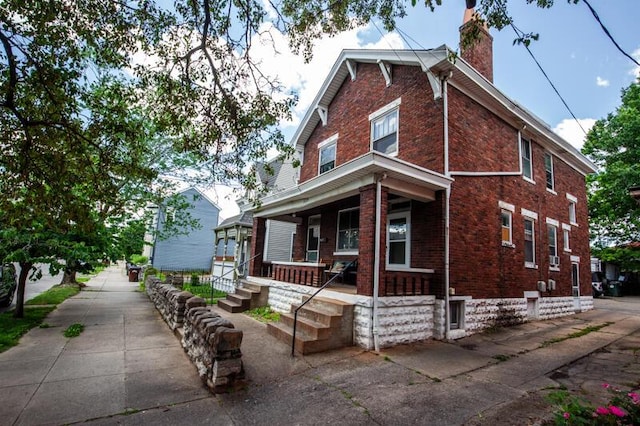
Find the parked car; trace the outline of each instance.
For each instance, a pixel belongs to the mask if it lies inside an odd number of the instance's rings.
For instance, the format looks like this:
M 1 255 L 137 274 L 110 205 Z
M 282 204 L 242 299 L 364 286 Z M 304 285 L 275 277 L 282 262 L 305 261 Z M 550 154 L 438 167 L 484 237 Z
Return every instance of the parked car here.
M 600 272 L 592 272 L 592 289 L 593 297 L 599 297 L 603 295 L 604 293 L 604 283 L 605 279 L 602 273 Z
M 4 307 L 8 306 L 12 303 L 15 292 L 17 285 L 17 279 L 16 272 L 15 268 L 13 264 L 4 264 L 0 266 L 0 306 Z

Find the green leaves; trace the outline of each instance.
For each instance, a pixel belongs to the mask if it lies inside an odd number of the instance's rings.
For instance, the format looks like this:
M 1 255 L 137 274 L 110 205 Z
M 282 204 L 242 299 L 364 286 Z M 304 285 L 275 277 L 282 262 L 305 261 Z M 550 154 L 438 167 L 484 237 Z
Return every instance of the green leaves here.
M 637 81 L 623 91 L 621 106 L 613 113 L 609 114 L 607 118 L 597 121 L 588 134 L 582 152 L 590 158 L 599 168 L 598 173 L 587 177 L 589 210 L 592 239 L 597 249 L 640 240 L 640 206 L 629 194 L 629 188 L 640 184 L 640 86 Z M 621 254 L 621 259 L 626 256 Z

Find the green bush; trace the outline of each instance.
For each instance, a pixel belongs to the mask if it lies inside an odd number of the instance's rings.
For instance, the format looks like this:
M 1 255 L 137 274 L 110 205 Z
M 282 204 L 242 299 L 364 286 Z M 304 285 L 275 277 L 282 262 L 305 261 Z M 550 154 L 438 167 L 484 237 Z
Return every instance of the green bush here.
M 148 257 L 140 255 L 132 255 L 130 259 L 130 263 L 132 263 L 136 265 L 143 265 L 147 264 L 148 260 Z
M 191 275 L 190 284 L 193 286 L 198 286 L 200 283 L 200 278 L 198 274 L 194 273 L 192 274 Z
M 548 399 L 558 407 L 554 415 L 554 424 L 559 425 L 640 425 L 640 393 L 636 390 L 627 391 L 615 388 L 606 383 L 602 387 L 608 390 L 612 395 L 608 403 L 602 406 L 595 407 L 583 399 L 575 396 L 571 396 L 568 392 L 564 391 L 555 392 L 549 395 Z

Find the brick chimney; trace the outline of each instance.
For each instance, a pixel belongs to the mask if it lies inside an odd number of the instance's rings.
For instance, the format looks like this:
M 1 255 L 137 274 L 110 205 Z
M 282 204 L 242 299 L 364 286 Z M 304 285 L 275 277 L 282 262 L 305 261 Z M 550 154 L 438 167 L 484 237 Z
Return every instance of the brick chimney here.
M 476 22 L 477 16 L 473 8 L 466 8 L 464 15 L 463 23 L 460 28 L 461 40 L 461 57 L 481 74 L 491 82 L 493 82 L 493 39 L 485 25 L 480 25 Z M 474 45 L 469 47 L 462 46 L 462 36 L 468 31 L 479 31 L 478 37 Z

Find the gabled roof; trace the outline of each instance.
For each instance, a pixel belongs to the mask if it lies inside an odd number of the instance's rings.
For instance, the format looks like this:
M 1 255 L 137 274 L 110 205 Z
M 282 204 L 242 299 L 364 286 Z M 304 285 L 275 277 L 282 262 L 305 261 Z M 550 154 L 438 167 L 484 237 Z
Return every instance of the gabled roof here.
M 322 111 L 328 108 L 347 77 L 357 79 L 357 63 L 392 65 L 418 66 L 426 73 L 435 98 L 442 96 L 441 82 L 445 78 L 448 83 L 503 119 L 517 129 L 526 128 L 527 132 L 533 135 L 538 143 L 581 173 L 588 174 L 596 171 L 595 165 L 568 142 L 553 132 L 549 125 L 500 91 L 493 84 L 445 45 L 436 48 L 425 50 L 385 50 L 351 49 L 342 51 L 305 115 L 292 140 L 297 149 L 302 150 L 321 119 Z
M 215 208 L 219 211 L 221 211 L 221 208 L 208 196 L 202 191 L 195 187 L 191 186 L 179 191 L 178 190 L 178 194 L 183 194 L 188 191 L 193 190 L 194 190 L 204 199 L 208 202 Z
M 238 226 L 251 227 L 253 226 L 253 216 L 252 212 L 244 211 L 239 214 L 226 219 L 219 224 L 214 230 L 221 230 L 227 228 Z

